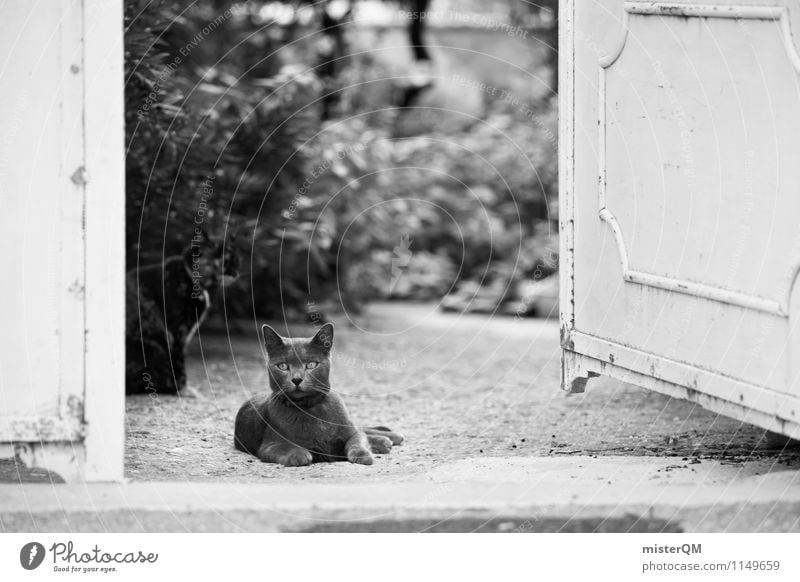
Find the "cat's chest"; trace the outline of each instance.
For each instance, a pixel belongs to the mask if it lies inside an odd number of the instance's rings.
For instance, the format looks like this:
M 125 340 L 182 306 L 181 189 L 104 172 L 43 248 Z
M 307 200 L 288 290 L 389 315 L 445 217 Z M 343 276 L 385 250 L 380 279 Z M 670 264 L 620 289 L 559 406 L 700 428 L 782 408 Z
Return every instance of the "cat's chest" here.
M 343 455 L 345 443 L 351 436 L 352 430 L 346 418 L 341 418 L 336 407 L 316 407 L 311 410 L 301 410 L 281 403 L 277 403 L 270 407 L 269 415 L 273 426 L 282 437 L 301 446 L 317 454 L 337 456 Z

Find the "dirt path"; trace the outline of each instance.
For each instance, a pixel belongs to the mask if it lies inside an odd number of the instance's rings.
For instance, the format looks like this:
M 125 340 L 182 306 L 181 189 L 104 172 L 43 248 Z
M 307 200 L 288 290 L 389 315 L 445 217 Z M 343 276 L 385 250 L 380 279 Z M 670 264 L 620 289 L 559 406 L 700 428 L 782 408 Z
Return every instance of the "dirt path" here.
M 351 321 L 338 317 L 332 386 L 342 394 L 355 420 L 364 424 L 385 424 L 405 434 L 408 441 L 369 467 L 340 463 L 290 469 L 264 464 L 232 447 L 233 419 L 240 405 L 250 394 L 266 389 L 266 374 L 254 325 L 250 323 L 249 336 L 204 333 L 192 348 L 189 369 L 190 383 L 198 387 L 201 398 L 136 396 L 127 398 L 126 475 L 135 480 L 297 481 L 324 480 L 337 484 L 359 481 L 396 481 L 428 472 L 445 463 L 477 457 L 497 457 L 561 455 L 646 455 L 675 456 L 683 460 L 716 458 L 733 464 L 760 458 L 759 471 L 800 466 L 800 453 L 770 450 L 760 430 L 708 412 L 694 405 L 605 379 L 594 379 L 585 395 L 567 395 L 559 390 L 558 322 L 441 314 L 430 305 L 378 304 Z M 310 335 L 311 326 L 293 326 L 293 335 Z

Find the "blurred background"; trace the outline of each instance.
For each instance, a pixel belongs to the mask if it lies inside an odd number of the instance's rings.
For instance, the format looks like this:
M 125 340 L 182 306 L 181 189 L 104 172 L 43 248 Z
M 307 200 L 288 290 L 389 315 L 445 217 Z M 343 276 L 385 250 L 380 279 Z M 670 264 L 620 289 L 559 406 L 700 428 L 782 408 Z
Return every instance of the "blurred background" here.
M 219 239 L 235 232 L 243 275 L 217 299 L 216 316 L 303 319 L 333 312 L 358 312 L 371 301 L 439 302 L 441 310 L 503 314 L 513 317 L 557 317 L 557 0 L 395 0 L 251 2 L 131 0 L 125 4 L 127 269 L 158 262 L 185 249 L 197 223 Z

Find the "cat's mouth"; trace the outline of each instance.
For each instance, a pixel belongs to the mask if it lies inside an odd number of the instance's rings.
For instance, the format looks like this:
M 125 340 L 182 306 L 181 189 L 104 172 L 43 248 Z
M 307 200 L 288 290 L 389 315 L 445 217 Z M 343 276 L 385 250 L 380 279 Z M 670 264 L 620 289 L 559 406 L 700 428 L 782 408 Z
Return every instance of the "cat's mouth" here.
M 292 404 L 301 408 L 306 408 L 314 405 L 325 399 L 328 395 L 329 389 L 310 388 L 295 388 L 287 390 L 281 389 L 281 395 Z

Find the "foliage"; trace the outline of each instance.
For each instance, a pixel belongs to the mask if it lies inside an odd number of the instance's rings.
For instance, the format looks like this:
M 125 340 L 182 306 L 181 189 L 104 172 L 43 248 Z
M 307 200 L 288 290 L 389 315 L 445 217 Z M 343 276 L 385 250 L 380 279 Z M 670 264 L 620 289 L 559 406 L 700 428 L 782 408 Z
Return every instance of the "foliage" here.
M 318 115 L 315 104 L 320 88 L 313 74 L 286 66 L 278 50 L 287 42 L 285 29 L 262 21 L 250 11 L 232 13 L 224 3 L 200 2 L 185 10 L 174 2 L 139 0 L 126 5 L 126 124 L 128 143 L 127 180 L 128 267 L 159 260 L 165 255 L 176 253 L 186 244 L 197 224 L 219 236 L 230 230 L 245 229 L 250 253 L 253 281 L 264 285 L 254 300 L 247 284 L 231 291 L 231 304 L 241 312 L 263 309 L 257 302 L 279 305 L 278 271 L 282 232 L 290 241 L 304 238 L 309 224 L 286 220 L 284 210 L 290 206 L 296 184 L 302 182 L 310 157 L 301 147 L 315 131 Z
M 395 108 L 399 75 L 365 53 L 349 59 L 332 82 L 317 71 L 321 51 L 312 24 L 295 19 L 280 23 L 264 17 L 257 4 L 202 0 L 188 6 L 173 0 L 132 0 L 126 3 L 127 258 L 129 268 L 156 261 L 183 248 L 197 224 L 218 235 L 240 230 L 237 244 L 251 268 L 235 287 L 226 291 L 225 307 L 238 315 L 276 316 L 330 300 L 353 310 L 372 298 L 430 299 L 442 296 L 461 280 L 489 282 L 497 278 L 532 277 L 553 247 L 551 204 L 557 193 L 554 101 L 508 102 L 500 98 L 487 98 L 483 118 L 470 126 L 429 123 L 425 133 L 400 138 L 395 131 L 405 112 Z M 397 245 L 407 237 L 410 257 L 395 285 L 391 284 Z M 334 109 L 323 111 L 323 95 L 334 89 L 338 97 Z

